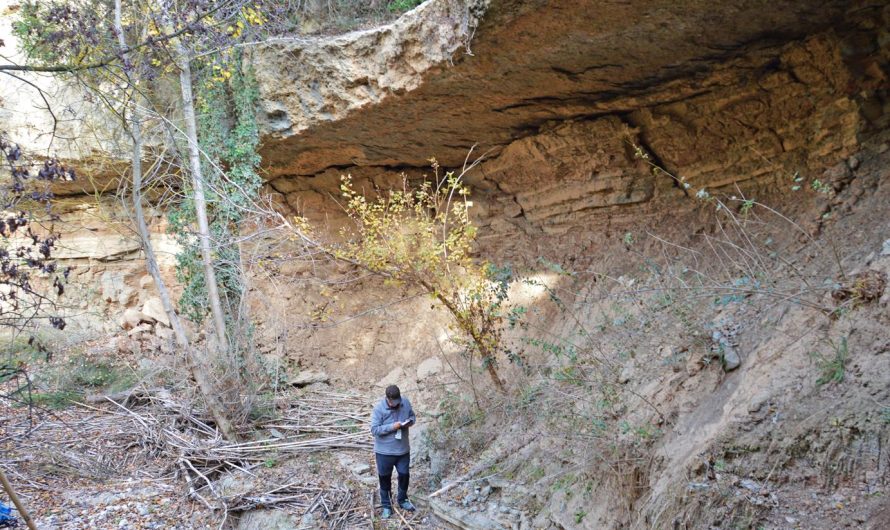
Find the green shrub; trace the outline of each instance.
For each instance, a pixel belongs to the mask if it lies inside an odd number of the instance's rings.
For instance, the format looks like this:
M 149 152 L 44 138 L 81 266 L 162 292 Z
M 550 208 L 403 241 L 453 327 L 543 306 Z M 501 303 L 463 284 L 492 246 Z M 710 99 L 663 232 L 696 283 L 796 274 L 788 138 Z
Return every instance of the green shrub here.
M 31 396 L 35 404 L 55 409 L 63 408 L 80 399 L 87 393 L 116 392 L 131 388 L 137 381 L 137 374 L 127 367 L 116 365 L 105 359 L 94 360 L 82 355 L 75 355 L 65 360 L 45 365 L 33 375 L 34 386 L 31 392 Z M 28 392 L 25 388 L 21 392 Z
M 847 337 L 843 337 L 837 345 L 832 341 L 828 341 L 834 350 L 833 356 L 829 357 L 823 355 L 815 351 L 812 355 L 816 360 L 820 371 L 820 376 L 816 381 L 819 386 L 830 382 L 839 383 L 843 382 L 845 375 L 845 371 L 849 356 L 847 340 Z
M 392 0 L 387 6 L 388 11 L 392 13 L 400 13 L 408 11 L 422 4 L 424 0 Z

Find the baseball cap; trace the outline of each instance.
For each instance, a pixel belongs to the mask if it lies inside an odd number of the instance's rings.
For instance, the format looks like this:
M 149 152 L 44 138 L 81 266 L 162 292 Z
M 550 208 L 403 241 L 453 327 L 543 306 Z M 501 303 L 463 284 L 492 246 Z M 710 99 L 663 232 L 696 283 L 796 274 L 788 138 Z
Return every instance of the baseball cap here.
M 400 389 L 395 385 L 391 385 L 386 388 L 385 394 L 389 401 L 395 406 L 401 403 Z

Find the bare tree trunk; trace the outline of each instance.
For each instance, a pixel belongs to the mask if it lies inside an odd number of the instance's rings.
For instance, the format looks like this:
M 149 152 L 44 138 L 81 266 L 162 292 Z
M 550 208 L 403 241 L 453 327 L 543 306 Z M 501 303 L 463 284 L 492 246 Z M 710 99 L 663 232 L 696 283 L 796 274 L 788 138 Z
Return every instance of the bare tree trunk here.
M 418 283 L 437 298 L 450 312 L 457 323 L 459 328 L 470 336 L 477 348 L 481 360 L 487 371 L 491 380 L 499 392 L 506 393 L 506 388 L 497 371 L 496 362 L 496 352 L 488 343 L 475 324 L 464 317 L 454 303 L 435 289 L 428 283 L 422 280 L 418 280 Z
M 134 148 L 132 164 L 133 184 L 132 196 L 137 228 L 146 258 L 146 268 L 153 279 L 163 306 L 171 324 L 177 344 L 185 354 L 187 364 L 191 373 L 198 385 L 208 410 L 225 438 L 231 440 L 237 439 L 237 432 L 231 423 L 212 380 L 212 368 L 202 353 L 190 344 L 181 320 L 176 312 L 166 284 L 161 276 L 156 256 L 152 247 L 142 205 L 141 186 L 141 151 L 142 143 L 139 119 L 134 113 L 131 124 L 134 140 Z
M 237 432 L 232 425 L 213 385 L 210 376 L 211 371 L 206 362 L 197 349 L 191 347 L 181 320 L 176 312 L 168 289 L 161 275 L 156 256 L 152 246 L 142 204 L 142 148 L 141 121 L 137 102 L 138 90 L 134 90 L 129 127 L 133 140 L 133 151 L 131 163 L 132 173 L 132 194 L 134 213 L 137 230 L 146 259 L 146 268 L 153 279 L 163 306 L 173 329 L 177 344 L 184 353 L 190 370 L 198 385 L 210 413 L 225 438 L 231 440 L 237 439 Z M 126 50 L 126 42 L 122 26 L 121 0 L 115 0 L 115 28 L 121 48 Z
M 309 15 L 313 17 L 319 17 L 322 13 L 326 3 L 322 0 L 306 0 L 304 3 L 304 11 Z
M 193 196 L 198 224 L 198 232 L 205 277 L 205 281 L 214 329 L 217 336 L 219 352 L 223 353 L 228 350 L 225 320 L 214 267 L 204 185 L 205 183 L 202 172 L 200 147 L 198 141 L 189 56 L 182 43 L 177 43 L 177 62 L 179 63 L 181 96 L 188 143 L 189 158 L 194 196 Z

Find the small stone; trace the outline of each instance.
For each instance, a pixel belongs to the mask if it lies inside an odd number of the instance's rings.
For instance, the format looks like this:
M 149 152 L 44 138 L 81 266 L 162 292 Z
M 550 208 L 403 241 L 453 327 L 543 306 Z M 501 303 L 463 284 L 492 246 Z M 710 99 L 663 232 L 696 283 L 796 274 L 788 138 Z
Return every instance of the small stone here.
M 696 355 L 691 353 L 687 356 L 686 363 L 686 370 L 687 374 L 691 376 L 696 374 L 701 371 L 704 366 L 704 360 L 701 355 Z
M 890 239 L 886 239 L 883 243 L 881 254 L 879 254 L 883 257 L 884 256 L 890 256 Z
M 735 348 L 723 335 L 720 331 L 714 331 L 712 334 L 712 339 L 722 353 L 722 356 L 724 371 L 728 372 L 740 367 L 741 360 Z
M 119 353 L 126 354 L 136 353 L 138 350 L 138 345 L 134 343 L 135 342 L 128 337 L 121 336 L 116 338 L 113 343 Z
M 770 394 L 766 391 L 757 395 L 750 401 L 747 409 L 749 413 L 756 413 L 762 410 L 764 406 L 769 403 L 770 399 Z
M 757 492 L 761 490 L 760 484 L 753 480 L 749 479 L 742 479 L 739 483 L 740 486 L 753 492 Z
M 354 465 L 351 469 L 352 473 L 359 475 L 364 475 L 370 471 L 370 465 L 363 463 L 359 463 Z
M 739 367 L 741 362 L 740 358 L 738 354 L 734 348 L 730 347 L 731 348 L 725 348 L 723 356 L 724 370 L 727 372 L 734 370 Z
M 622 369 L 618 379 L 619 384 L 624 384 L 628 383 L 631 379 L 634 371 L 634 367 L 632 362 L 627 362 Z
M 851 156 L 847 159 L 847 163 L 848 167 L 852 170 L 856 170 L 860 165 L 860 160 L 858 156 L 854 155 L 852 156 Z

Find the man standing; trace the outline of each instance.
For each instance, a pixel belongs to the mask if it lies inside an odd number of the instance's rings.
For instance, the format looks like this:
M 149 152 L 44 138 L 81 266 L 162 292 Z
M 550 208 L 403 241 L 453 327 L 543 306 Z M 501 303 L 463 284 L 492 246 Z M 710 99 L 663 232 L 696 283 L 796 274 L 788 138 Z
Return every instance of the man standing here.
M 389 519 L 392 515 L 391 492 L 393 467 L 398 471 L 398 493 L 397 500 L 402 510 L 415 511 L 414 505 L 408 500 L 407 493 L 409 482 L 410 448 L 409 439 L 409 427 L 415 423 L 416 417 L 408 399 L 401 396 L 399 388 L 394 384 L 386 388 L 384 399 L 376 404 L 372 412 L 371 431 L 374 437 L 374 447 L 377 470 L 380 486 L 380 495 L 383 508 L 382 519 Z

